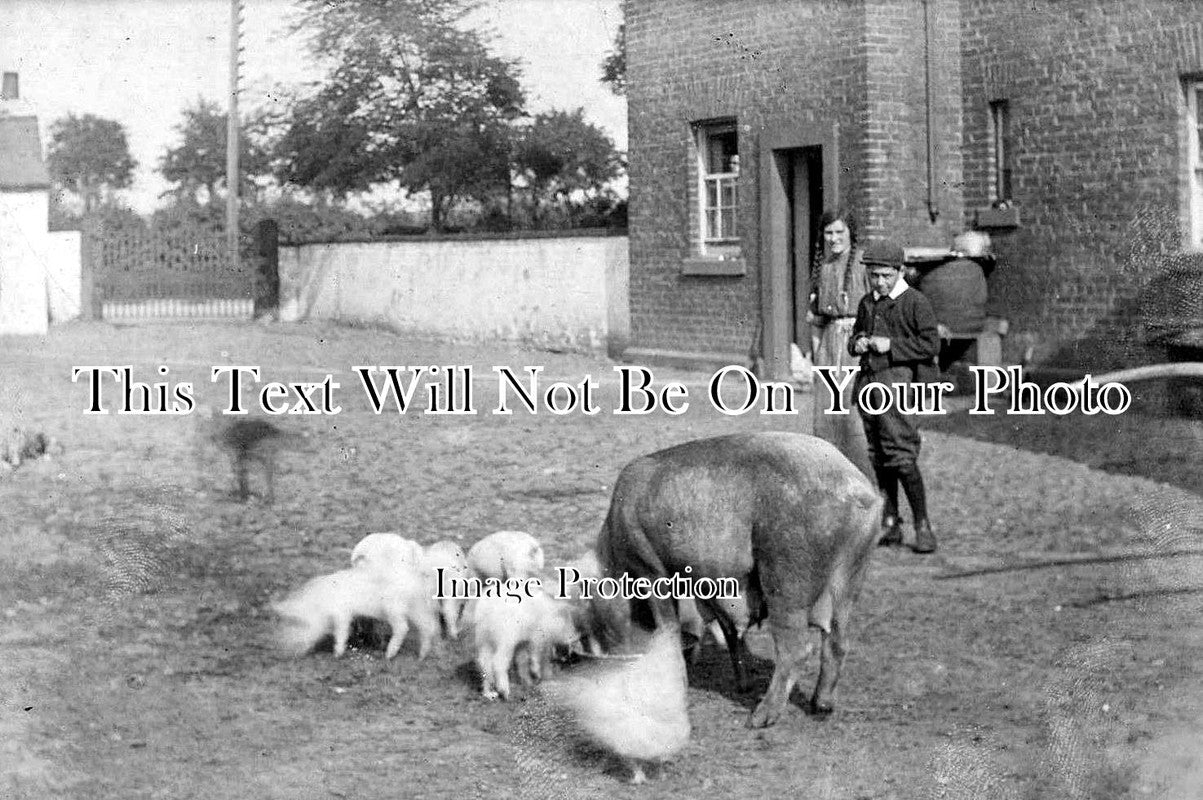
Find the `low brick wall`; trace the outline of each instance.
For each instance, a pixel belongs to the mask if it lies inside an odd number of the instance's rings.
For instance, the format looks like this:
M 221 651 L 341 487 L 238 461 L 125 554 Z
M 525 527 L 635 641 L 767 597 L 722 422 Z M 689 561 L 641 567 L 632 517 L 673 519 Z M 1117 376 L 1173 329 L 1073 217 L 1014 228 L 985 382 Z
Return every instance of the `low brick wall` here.
M 383 326 L 394 330 L 470 340 L 518 340 L 544 346 L 622 352 L 629 334 L 628 286 L 629 282 L 628 237 L 592 232 L 579 235 L 433 238 L 411 237 L 364 242 L 317 243 L 280 247 L 280 317 L 285 320 L 326 319 Z

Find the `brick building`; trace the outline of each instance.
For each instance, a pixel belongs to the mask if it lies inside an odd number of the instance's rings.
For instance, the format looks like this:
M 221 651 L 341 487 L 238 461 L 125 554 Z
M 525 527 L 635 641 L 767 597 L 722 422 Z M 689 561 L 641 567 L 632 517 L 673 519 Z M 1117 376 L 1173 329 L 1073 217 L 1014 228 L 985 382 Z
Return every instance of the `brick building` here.
M 991 231 L 1000 263 L 991 277 L 991 304 L 1010 324 L 1002 360 L 1017 363 L 1027 355 L 1042 365 L 1099 369 L 1163 358 L 1166 342 L 1203 327 L 1203 168 L 1198 145 L 1203 120 L 1203 1 L 1164 0 L 627 0 L 630 160 L 631 340 L 627 359 L 704 364 L 759 361 L 768 376 L 784 374 L 791 340 L 803 338 L 809 264 L 821 209 L 842 202 L 860 217 L 862 242 L 889 234 L 908 247 L 948 246 L 954 233 L 977 224 Z

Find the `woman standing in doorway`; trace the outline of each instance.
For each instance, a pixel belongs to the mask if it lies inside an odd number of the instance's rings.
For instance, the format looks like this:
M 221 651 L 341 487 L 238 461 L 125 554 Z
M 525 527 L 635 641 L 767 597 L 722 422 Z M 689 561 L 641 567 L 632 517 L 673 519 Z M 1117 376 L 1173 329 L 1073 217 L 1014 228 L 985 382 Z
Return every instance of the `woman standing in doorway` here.
M 846 210 L 839 208 L 824 212 L 820 221 L 823 247 L 811 273 L 811 303 L 809 320 L 812 333 L 812 358 L 815 367 L 848 367 L 857 365 L 847 348 L 859 301 L 870 290 L 857 243 L 855 218 Z M 860 416 L 853 400 L 852 381 L 848 381 L 843 397 L 843 406 L 851 410 L 846 415 L 825 414 L 833 400 L 825 382 L 816 375 L 814 382 L 814 434 L 832 443 L 872 480 L 874 475 L 869 459 L 868 446 Z M 837 371 L 833 376 L 838 384 L 843 375 Z

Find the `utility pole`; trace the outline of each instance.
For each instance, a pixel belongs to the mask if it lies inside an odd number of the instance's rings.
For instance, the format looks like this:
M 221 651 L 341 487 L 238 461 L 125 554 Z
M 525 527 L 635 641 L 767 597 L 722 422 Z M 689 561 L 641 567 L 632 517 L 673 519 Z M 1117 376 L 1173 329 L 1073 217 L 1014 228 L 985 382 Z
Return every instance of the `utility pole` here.
M 239 265 L 239 189 L 240 181 L 239 150 L 240 121 L 238 108 L 241 44 L 242 0 L 231 0 L 230 35 L 229 90 L 227 139 L 227 172 L 226 176 L 227 190 L 226 219 L 227 247 L 232 266 L 237 269 Z

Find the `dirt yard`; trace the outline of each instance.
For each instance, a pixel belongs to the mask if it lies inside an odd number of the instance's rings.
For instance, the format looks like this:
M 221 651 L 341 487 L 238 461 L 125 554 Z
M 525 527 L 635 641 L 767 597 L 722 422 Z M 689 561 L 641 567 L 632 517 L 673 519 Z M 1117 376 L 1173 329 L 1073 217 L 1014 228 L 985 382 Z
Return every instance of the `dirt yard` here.
M 924 462 L 941 550 L 929 558 L 894 549 L 877 552 L 860 602 L 835 714 L 819 721 L 794 705 L 775 728 L 752 732 L 742 726 L 772 672 L 771 641 L 753 631 L 756 686 L 747 694 L 735 692 L 725 654 L 710 643 L 690 677 L 691 742 L 655 782 L 631 787 L 620 764 L 584 743 L 535 688 L 506 704 L 482 701 L 468 640 L 448 642 L 420 665 L 409 643 L 391 665 L 367 644 L 337 661 L 328 650 L 293 659 L 273 649 L 269 601 L 312 576 L 344 567 L 354 542 L 369 531 L 399 530 L 424 543 L 451 537 L 466 546 L 493 529 L 516 528 L 534 532 L 553 561 L 575 556 L 595 539 L 619 468 L 635 456 L 673 443 L 722 432 L 772 429 L 809 430 L 809 406 L 796 416 L 721 416 L 704 397 L 707 375 L 655 370 L 656 382 L 684 381 L 691 405 L 683 415 L 616 416 L 616 375 L 602 358 L 413 340 L 377 331 L 315 326 L 151 325 L 120 327 L 82 324 L 54 331 L 48 340 L 0 339 L 0 422 L 49 431 L 67 447 L 62 457 L 26 465 L 0 480 L 0 797 L 7 798 L 678 798 L 1194 798 L 1203 784 L 1203 546 L 1203 498 L 1138 466 L 1178 459 L 1177 475 L 1199 474 L 1199 422 L 1057 420 L 1058 434 L 1040 440 L 1080 445 L 1089 436 L 1123 457 L 1123 476 L 1062 457 L 1054 446 L 1022 450 L 1021 419 L 975 438 L 972 417 L 949 418 L 925 436 Z M 229 467 L 204 438 L 201 416 L 87 415 L 89 388 L 71 380 L 71 366 L 132 364 L 137 381 L 192 381 L 199 401 L 220 406 L 222 389 L 209 381 L 210 366 L 260 365 L 265 381 L 318 381 L 333 372 L 342 414 L 283 417 L 278 424 L 309 437 L 282 453 L 274 503 L 234 501 Z M 371 412 L 352 365 L 475 365 L 475 417 Z M 496 365 L 544 365 L 539 381 L 598 379 L 597 413 L 497 415 Z M 104 404 L 115 409 L 121 394 L 106 380 Z M 811 662 L 803 687 L 812 690 L 817 665 Z

